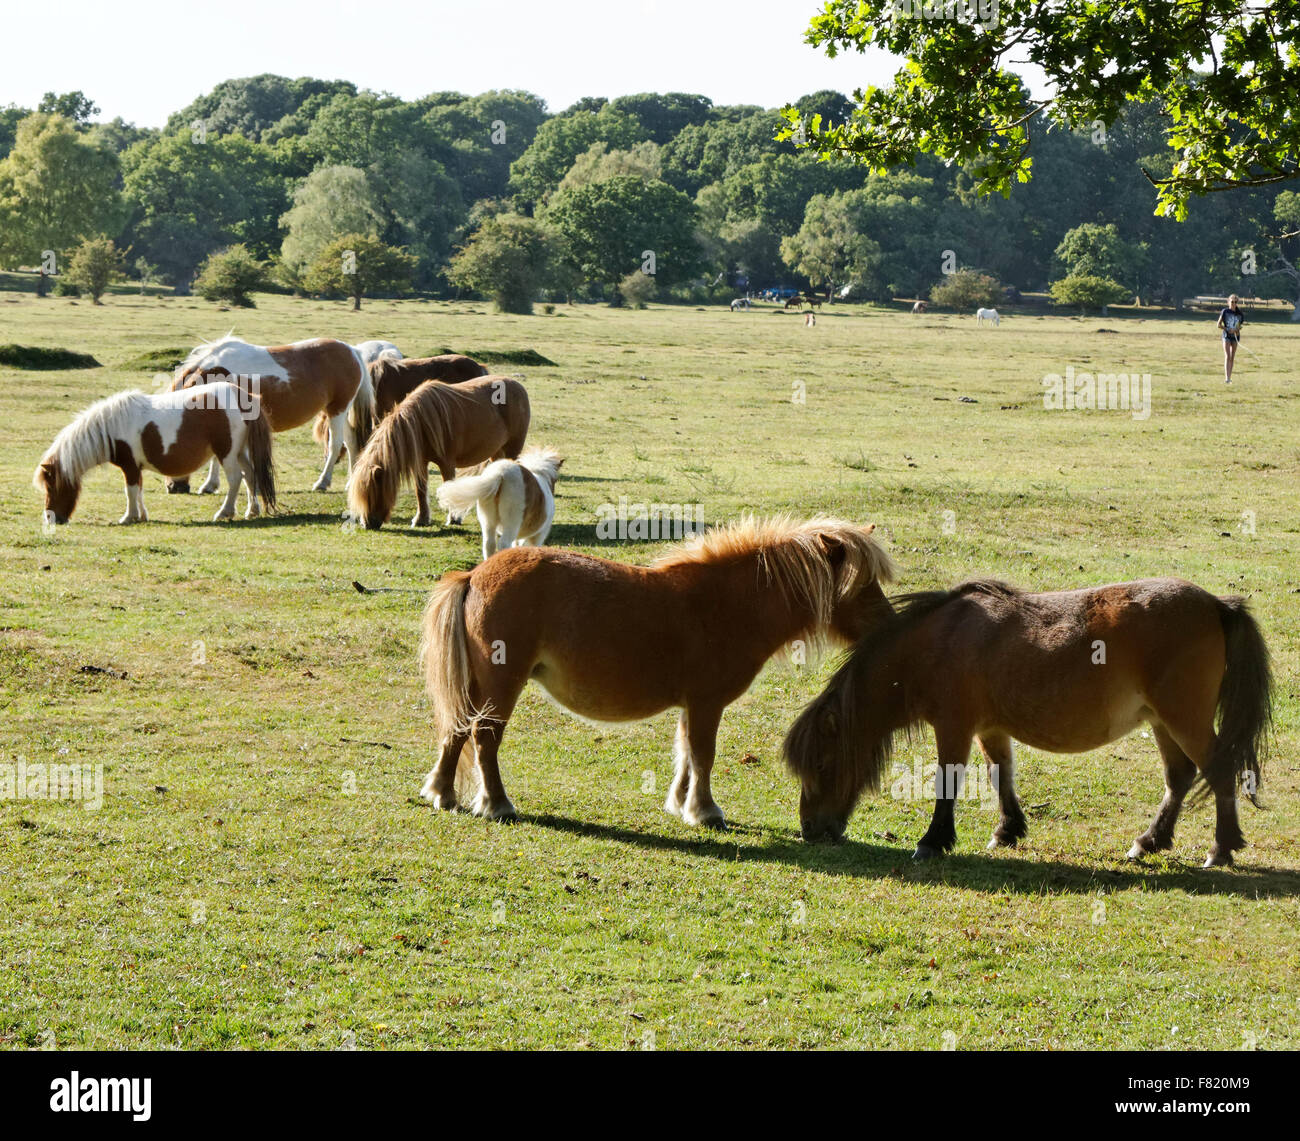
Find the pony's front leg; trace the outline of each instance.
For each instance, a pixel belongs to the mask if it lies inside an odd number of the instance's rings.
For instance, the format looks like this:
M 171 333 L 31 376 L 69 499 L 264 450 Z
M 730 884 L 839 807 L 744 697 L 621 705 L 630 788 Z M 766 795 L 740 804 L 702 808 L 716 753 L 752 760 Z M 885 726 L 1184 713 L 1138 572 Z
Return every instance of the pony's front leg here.
M 347 440 L 347 412 L 346 407 L 341 413 L 330 418 L 329 422 L 325 466 L 320 476 L 311 489 L 315 491 L 325 491 L 329 489 L 336 460 Z
M 720 828 L 725 827 L 725 819 L 722 811 L 713 799 L 711 792 L 711 774 L 716 748 L 716 734 L 723 709 L 707 707 L 686 707 L 682 715 L 686 722 L 686 741 L 689 765 L 690 783 L 682 809 L 681 818 L 688 824 Z
M 673 750 L 674 776 L 664 806 L 666 812 L 679 818 L 683 816 L 684 808 L 690 785 L 689 745 L 687 738 L 687 716 L 684 708 L 680 715 L 675 734 Z
M 482 558 L 484 562 L 499 549 L 497 534 L 497 519 L 485 510 L 484 504 L 481 502 L 475 506 L 481 530 Z
M 459 761 L 469 738 L 469 732 L 451 734 L 443 741 L 438 762 L 428 774 L 419 796 L 439 809 L 452 810 L 458 808 L 455 784 Z
M 1014 776 L 1014 746 L 1010 737 L 1001 733 L 980 735 L 976 740 L 986 761 L 986 770 L 991 785 L 997 792 L 999 800 L 999 821 L 987 846 L 991 848 L 1014 845 L 1027 834 L 1027 823 L 1015 791 Z
M 411 527 L 428 526 L 432 521 L 429 502 L 427 468 L 417 477 L 415 489 L 417 500 L 417 513 L 411 521 Z
M 214 457 L 210 462 L 208 474 L 203 484 L 199 489 L 199 494 L 212 494 L 219 490 L 220 485 L 219 466 L 218 460 Z
M 936 726 L 936 741 L 938 748 L 938 765 L 935 778 L 936 792 L 935 811 L 929 828 L 917 845 L 912 859 L 926 860 L 950 851 L 956 844 L 956 836 L 954 814 L 955 802 L 968 760 L 973 736 L 970 732 Z
M 119 521 L 120 524 L 124 525 L 147 521 L 147 514 L 144 508 L 141 485 L 127 483 L 125 489 L 127 507 L 126 511 Z

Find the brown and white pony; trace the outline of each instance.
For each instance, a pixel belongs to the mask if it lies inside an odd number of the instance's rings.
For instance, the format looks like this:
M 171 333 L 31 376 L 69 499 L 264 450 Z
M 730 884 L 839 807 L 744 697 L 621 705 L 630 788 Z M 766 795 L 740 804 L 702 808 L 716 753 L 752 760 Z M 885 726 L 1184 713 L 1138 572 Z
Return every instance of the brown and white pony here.
M 1098 748 L 1149 722 L 1164 763 L 1165 794 L 1152 825 L 1132 844 L 1130 858 L 1170 848 L 1181 804 L 1199 775 L 1216 799 L 1216 831 L 1205 866 L 1230 864 L 1233 851 L 1246 846 L 1237 819 L 1236 786 L 1240 781 L 1253 801 L 1259 778 L 1259 758 L 1270 722 L 1272 681 L 1267 646 L 1241 597 L 1219 598 L 1182 579 L 1161 578 L 1069 591 L 1028 594 L 994 581 L 970 581 L 950 591 L 910 595 L 887 621 L 868 633 L 788 732 L 784 747 L 788 762 L 801 781 L 800 816 L 805 839 L 840 838 L 862 789 L 878 789 L 896 735 L 925 722 L 934 727 L 939 759 L 934 817 L 914 856 L 925 860 L 955 846 L 954 803 L 974 739 L 979 745 L 999 796 L 1000 819 L 988 847 L 1014 845 L 1027 831 L 1014 786 L 1012 739 L 1052 753 L 1079 752 Z
M 554 489 L 564 458 L 551 447 L 526 451 L 518 460 L 502 459 L 488 464 L 480 473 L 468 474 L 442 484 L 437 491 L 437 501 L 452 517 L 461 516 L 471 508 L 475 508 L 481 526 L 482 556 L 484 561 L 498 550 L 516 545 L 539 546 L 545 543 L 553 521 L 555 508 Z
M 439 380 L 451 384 L 488 375 L 490 370 L 468 357 L 457 354 L 448 354 L 427 358 L 404 358 L 396 347 L 391 345 L 368 358 L 367 363 L 373 394 L 374 422 L 382 421 L 395 407 L 426 380 Z M 323 445 L 327 442 L 327 420 L 323 413 L 316 420 L 313 437 Z M 365 354 L 370 346 L 389 345 L 385 342 L 367 342 L 356 347 Z M 341 447 L 335 461 L 341 459 Z M 360 440 L 362 448 L 366 441 Z
M 428 464 L 435 464 L 444 480 L 454 479 L 457 467 L 470 467 L 487 460 L 518 457 L 523 447 L 530 422 L 530 404 L 524 385 L 508 377 L 488 375 L 453 386 L 439 381 L 426 381 L 380 422 L 354 465 L 348 482 L 348 502 L 350 517 L 370 529 L 378 529 L 390 518 L 399 488 L 407 483 L 415 485 L 419 507 L 411 526 L 428 525 L 431 520 L 427 492 Z
M 320 492 L 329 489 L 334 465 L 345 447 L 354 461 L 373 424 L 373 393 L 360 352 L 346 342 L 324 338 L 271 347 L 253 345 L 231 335 L 196 348 L 176 371 L 171 387 L 174 391 L 217 380 L 227 380 L 259 395 L 274 432 L 283 432 L 311 421 L 320 411 L 328 417 L 330 446 L 327 450 L 324 469 L 312 489 Z M 215 492 L 219 487 L 218 467 L 214 462 L 199 493 Z M 170 481 L 168 491 L 188 492 L 188 478 Z
M 148 521 L 142 495 L 141 470 L 152 470 L 171 477 L 187 475 L 210 457 L 225 470 L 229 485 L 228 495 L 214 519 L 232 518 L 241 482 L 247 482 L 249 491 L 248 517 L 257 515 L 259 496 L 272 509 L 276 502 L 270 425 L 260 399 L 230 383 L 220 382 L 173 393 L 146 394 L 138 391 L 121 392 L 91 405 L 59 432 L 37 468 L 33 483 L 45 496 L 44 520 L 51 524 L 67 523 L 76 505 L 85 472 L 109 462 L 123 470 L 128 507 L 121 524 Z
M 799 641 L 854 640 L 888 607 L 881 586 L 895 578 L 892 560 L 866 527 L 823 516 L 800 522 L 784 517 L 766 520 L 747 519 L 711 530 L 643 568 L 559 549 L 518 547 L 500 551 L 471 571 L 446 573 L 433 591 L 422 622 L 421 657 L 441 750 L 420 794 L 441 809 L 457 807 L 455 779 L 462 750 L 473 741 L 481 789 L 470 810 L 491 819 L 515 817 L 497 768 L 499 743 L 524 686 L 532 678 L 560 705 L 581 717 L 605 723 L 641 720 L 673 707 L 681 708 L 674 749 L 676 771 L 664 808 L 691 825 L 723 826 L 723 814 L 711 795 L 710 780 L 719 722 L 725 708 L 744 693 L 769 657 Z

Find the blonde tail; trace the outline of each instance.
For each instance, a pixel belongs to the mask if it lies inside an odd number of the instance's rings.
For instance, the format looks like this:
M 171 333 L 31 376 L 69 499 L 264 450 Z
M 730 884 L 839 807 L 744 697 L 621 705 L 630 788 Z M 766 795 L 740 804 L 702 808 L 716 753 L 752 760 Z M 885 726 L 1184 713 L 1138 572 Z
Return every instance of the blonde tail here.
M 446 573 L 435 587 L 423 615 L 420 651 L 420 664 L 440 739 L 469 730 L 480 713 L 474 709 L 470 695 L 471 674 L 465 620 L 465 600 L 470 588 L 470 571 Z
M 464 514 L 481 500 L 495 496 L 499 491 L 506 469 L 504 465 L 494 465 L 481 474 L 463 476 L 439 485 L 436 494 L 437 500 L 444 510 L 458 514 Z

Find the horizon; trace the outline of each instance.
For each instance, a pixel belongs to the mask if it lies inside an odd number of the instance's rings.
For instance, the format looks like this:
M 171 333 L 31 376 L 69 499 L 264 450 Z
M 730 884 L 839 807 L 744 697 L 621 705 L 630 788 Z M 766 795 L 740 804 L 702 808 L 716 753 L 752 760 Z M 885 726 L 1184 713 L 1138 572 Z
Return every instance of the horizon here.
M 519 0 L 504 0 L 489 17 L 462 5 L 420 5 L 414 0 L 371 0 L 364 29 L 398 28 L 400 43 L 431 44 L 400 55 L 379 37 L 368 50 L 359 51 L 355 13 L 337 0 L 325 0 L 304 23 L 301 8 L 283 3 L 230 0 L 219 23 L 205 26 L 199 8 L 180 12 L 162 0 L 135 0 L 110 10 L 83 0 L 72 0 L 57 10 L 25 8 L 8 15 L 12 43 L 58 44 L 57 52 L 15 52 L 0 90 L 0 104 L 35 108 L 45 93 L 80 90 L 100 108 L 96 122 L 120 118 L 141 128 L 165 128 L 168 117 L 224 81 L 263 74 L 345 80 L 365 89 L 411 101 L 434 92 L 453 91 L 472 96 L 493 90 L 522 90 L 541 97 L 552 115 L 585 97 L 613 98 L 647 92 L 700 94 L 720 106 L 741 104 L 775 108 L 820 89 L 834 89 L 850 97 L 855 89 L 889 82 L 898 60 L 882 51 L 848 52 L 831 59 L 802 40 L 820 3 L 753 0 L 742 10 L 693 4 L 685 0 L 637 0 L 611 25 L 608 6 L 598 0 L 568 0 L 560 12 Z M 117 52 L 103 49 L 127 39 L 145 59 L 182 58 L 175 75 L 160 83 L 158 71 L 123 66 Z M 477 50 L 435 49 L 449 40 L 485 51 L 491 62 L 480 62 Z M 69 41 L 66 27 L 80 27 L 81 34 Z M 219 75 L 213 70 L 213 58 L 223 61 Z

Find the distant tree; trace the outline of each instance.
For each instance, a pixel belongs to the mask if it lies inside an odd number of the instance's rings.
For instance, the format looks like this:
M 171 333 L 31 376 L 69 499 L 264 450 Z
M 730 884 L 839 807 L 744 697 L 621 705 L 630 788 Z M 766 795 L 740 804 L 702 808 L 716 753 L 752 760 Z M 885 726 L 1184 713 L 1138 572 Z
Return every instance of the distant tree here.
M 120 155 L 137 142 L 157 137 L 159 133 L 155 128 L 141 128 L 126 122 L 119 116 L 110 121 L 97 123 L 91 126 L 86 136 L 92 143 Z
M 625 149 L 647 138 L 646 130 L 635 117 L 605 106 L 598 111 L 579 111 L 550 119 L 541 125 L 528 149 L 511 166 L 510 189 L 530 211 L 544 203 L 557 188 L 578 157 L 594 143 L 601 142 L 614 149 Z
M 623 278 L 618 287 L 620 293 L 625 303 L 633 309 L 644 309 L 648 302 L 657 294 L 657 286 L 653 277 L 640 270 L 634 270 Z
M 0 109 L 0 160 L 8 154 L 15 142 L 18 124 L 32 112 L 30 110 L 11 104 Z
M 930 298 L 934 303 L 961 311 L 983 307 L 995 307 L 1002 297 L 1002 289 L 995 277 L 968 269 L 961 269 L 950 275 L 930 290 Z
M 63 94 L 52 92 L 46 92 L 39 104 L 37 109 L 40 113 L 64 116 L 79 127 L 87 126 L 92 118 L 100 113 L 100 108 L 79 90 Z
M 1089 274 L 1073 274 L 1052 282 L 1049 291 L 1053 303 L 1059 306 L 1078 305 L 1083 313 L 1089 308 L 1098 309 L 1127 300 L 1133 296 L 1132 291 L 1111 278 Z
M 1124 281 L 1132 281 L 1141 267 L 1146 255 L 1146 247 L 1122 240 L 1115 224 L 1084 223 L 1069 230 L 1055 250 L 1055 257 L 1065 270 L 1067 276 L 1085 276 L 1111 278 Z
M 250 294 L 267 286 L 269 278 L 267 265 L 255 257 L 244 244 L 237 244 L 225 249 L 213 252 L 203 262 L 193 287 L 207 301 L 223 301 L 233 306 L 249 308 L 255 307 Z
M 601 282 L 610 288 L 614 305 L 619 303 L 618 285 L 631 270 L 641 268 L 649 262 L 660 282 L 669 285 L 689 279 L 701 263 L 695 231 L 696 213 L 694 205 L 686 196 L 663 183 L 630 176 L 619 176 L 599 182 L 591 183 L 556 194 L 543 218 L 567 241 L 574 263 L 589 281 Z
M 14 147 L 0 165 L 0 263 L 41 265 L 38 293 L 44 296 L 48 263 L 44 251 L 53 251 L 56 257 L 85 237 L 116 230 L 120 225 L 120 199 L 115 186 L 119 168 L 117 156 L 90 143 L 61 115 L 37 112 L 20 122 Z
M 207 134 L 219 136 L 238 133 L 254 141 L 268 141 L 285 136 L 305 133 L 316 111 L 336 95 L 356 95 L 355 85 L 345 80 L 293 79 L 271 74 L 224 80 L 169 118 L 165 133 L 190 132 L 200 122 Z
M 1300 258 L 1287 256 L 1287 246 L 1299 244 L 1295 239 L 1300 238 L 1300 195 L 1292 191 L 1285 191 L 1278 196 L 1274 204 L 1275 219 L 1286 227 L 1287 233 L 1277 238 L 1272 266 L 1268 272 L 1268 276 L 1280 276 L 1290 284 L 1294 305 L 1290 320 L 1296 322 L 1300 320 Z
M 362 297 L 385 292 L 400 292 L 410 287 L 416 260 L 405 251 L 387 245 L 373 236 L 361 233 L 343 235 L 326 246 L 307 270 L 303 280 L 307 288 L 317 293 L 339 293 L 352 298 L 354 310 L 360 310 Z
M 294 191 L 292 207 L 279 219 L 287 231 L 280 253 L 281 261 L 300 275 L 315 260 L 326 246 L 343 234 L 358 233 L 379 237 L 382 221 L 377 202 L 364 172 L 354 167 L 342 166 L 320 166 Z
M 827 289 L 850 282 L 866 282 L 874 277 L 874 267 L 880 253 L 880 246 L 861 227 L 855 199 L 844 192 L 829 196 L 819 195 L 809 201 L 802 225 L 796 234 L 784 238 L 781 243 L 782 256 L 791 269 L 807 278 L 814 286 Z
M 577 158 L 558 186 L 559 191 L 621 175 L 631 175 L 647 181 L 659 179 L 661 171 L 659 148 L 654 142 L 638 143 L 629 149 L 609 151 L 605 142 L 596 142 Z
M 184 293 L 201 261 L 210 253 L 233 244 L 245 243 L 256 257 L 269 257 L 280 245 L 279 219 L 288 207 L 286 181 L 273 149 L 236 134 L 222 136 L 187 130 L 182 133 L 164 135 L 135 144 L 121 157 L 124 174 L 123 194 L 132 213 L 127 235 L 134 252 L 156 265 Z
M 555 254 L 553 239 L 542 224 L 534 219 L 512 214 L 499 214 L 486 219 L 465 245 L 451 260 L 448 275 L 453 284 L 490 296 L 499 311 L 507 313 L 529 314 L 540 290 L 548 284 Z
M 702 124 L 708 121 L 713 105 L 711 100 L 702 95 L 672 92 L 664 94 L 646 93 L 615 98 L 609 105 L 613 111 L 632 115 L 640 122 L 650 141 L 660 145 L 666 143 L 688 126 Z
M 71 285 L 75 286 L 81 295 L 89 297 L 95 305 L 101 304 L 100 298 L 111 283 L 123 276 L 124 256 L 112 240 L 104 237 L 94 237 L 83 240 L 72 252 L 62 275 Z

